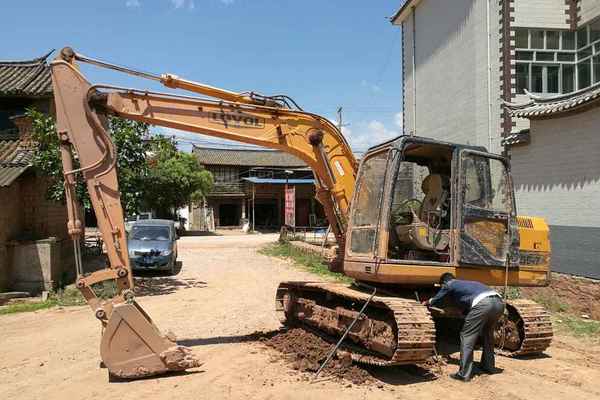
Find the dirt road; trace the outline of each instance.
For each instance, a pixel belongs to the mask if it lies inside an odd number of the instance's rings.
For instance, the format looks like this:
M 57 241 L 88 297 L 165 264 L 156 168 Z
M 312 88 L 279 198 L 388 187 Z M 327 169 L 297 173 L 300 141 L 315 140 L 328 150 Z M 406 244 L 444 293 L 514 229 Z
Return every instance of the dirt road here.
M 273 298 L 278 281 L 317 278 L 292 267 L 286 262 L 257 254 L 257 248 L 276 238 L 272 235 L 215 237 L 185 237 L 180 242 L 179 252 L 183 267 L 177 276 L 144 279 L 139 300 L 162 330 L 172 329 L 182 344 L 192 347 L 205 363 L 202 367 L 185 374 L 124 383 L 108 383 L 106 370 L 98 368 L 99 325 L 87 307 L 76 307 L 0 316 L 0 399 L 144 399 L 288 399 L 362 399 L 366 398 L 443 399 L 576 399 L 600 398 L 600 347 L 578 344 L 574 339 L 559 337 L 544 357 L 533 359 L 498 358 L 498 365 L 505 372 L 492 376 L 477 376 L 470 385 L 452 381 L 446 376 L 435 380 L 424 371 L 413 367 L 369 371 L 377 378 L 375 383 L 360 386 L 330 381 L 310 383 L 305 375 L 293 370 L 275 351 L 254 340 L 252 332 L 276 330 L 279 326 L 274 310 Z M 450 364 L 444 368 L 446 374 L 455 370 L 457 365 Z

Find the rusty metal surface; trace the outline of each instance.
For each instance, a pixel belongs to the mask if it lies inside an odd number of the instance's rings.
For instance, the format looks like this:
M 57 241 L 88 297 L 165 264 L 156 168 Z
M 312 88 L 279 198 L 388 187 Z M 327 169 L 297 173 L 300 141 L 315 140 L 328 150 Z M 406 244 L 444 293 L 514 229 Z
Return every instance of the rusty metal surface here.
M 553 337 L 553 330 L 550 315 L 542 306 L 530 300 L 522 299 L 507 301 L 508 317 L 506 339 L 502 338 L 502 334 L 497 333 L 496 337 L 501 346 L 501 352 L 506 355 L 515 356 L 543 353 L 550 345 Z
M 352 343 L 346 343 L 341 346 L 350 353 L 353 360 L 360 363 L 383 366 L 423 363 L 434 354 L 435 342 L 435 328 L 434 323 L 427 309 L 416 301 L 395 297 L 375 296 L 365 313 L 367 317 L 351 330 Z M 331 304 L 352 303 L 357 307 L 368 300 L 369 294 L 341 284 L 306 282 L 285 282 L 279 285 L 276 297 L 276 308 L 283 323 L 304 322 L 304 326 L 333 341 L 340 334 L 355 316 L 356 311 L 339 306 L 331 308 L 321 303 L 316 311 L 319 315 L 310 316 L 306 315 L 299 317 L 298 312 L 307 312 L 306 304 L 313 304 L 312 298 L 326 296 Z M 301 298 L 302 306 L 294 311 L 294 302 Z
M 101 344 L 101 356 L 111 375 L 123 378 L 136 378 L 199 366 L 189 349 L 179 347 L 162 335 L 146 313 L 134 302 L 132 277 L 116 171 L 116 149 L 107 131 L 106 115 L 110 113 L 124 118 L 282 150 L 297 157 L 313 168 L 319 179 L 317 193 L 339 242 L 343 243 L 346 217 L 354 187 L 357 164 L 345 139 L 330 121 L 317 115 L 287 108 L 269 107 L 270 103 L 255 96 L 240 95 L 180 79 L 180 88 L 228 100 L 231 94 L 242 103 L 237 103 L 100 85 L 92 86 L 81 73 L 76 64 L 79 55 L 69 48 L 64 48 L 51 64 L 58 132 L 65 182 L 69 234 L 75 241 L 79 240 L 82 230 L 74 188 L 76 173 L 83 176 L 106 248 L 109 264 L 105 269 L 77 277 L 77 286 L 104 328 Z M 88 58 L 87 62 L 146 77 L 133 71 Z M 76 154 L 80 165 L 76 171 L 72 152 Z M 287 104 L 285 98 L 281 97 L 282 104 Z
M 132 275 L 129 263 L 125 228 L 116 171 L 116 150 L 107 132 L 105 116 L 98 114 L 90 108 L 88 100 L 90 85 L 73 64 L 65 61 L 61 56 L 51 64 L 56 108 L 56 124 L 64 173 L 69 235 L 77 242 L 82 232 L 78 202 L 74 192 L 76 174 L 81 174 L 86 182 L 89 195 L 106 248 L 109 265 L 105 269 L 83 275 L 81 270 L 76 284 L 104 329 L 100 349 L 101 356 L 111 375 L 121 378 L 139 378 L 199 366 L 199 362 L 187 348 L 179 347 L 167 337 L 163 336 L 147 314 L 134 300 Z M 80 169 L 74 170 L 73 151 L 77 154 Z

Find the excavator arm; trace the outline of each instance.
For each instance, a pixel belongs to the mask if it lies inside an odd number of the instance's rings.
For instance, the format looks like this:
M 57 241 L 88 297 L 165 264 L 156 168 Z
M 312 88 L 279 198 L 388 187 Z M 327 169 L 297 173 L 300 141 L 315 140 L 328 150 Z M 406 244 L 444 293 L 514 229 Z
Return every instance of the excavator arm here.
M 173 75 L 156 76 L 127 69 L 79 55 L 66 47 L 51 64 L 58 133 L 64 172 L 68 215 L 68 230 L 75 243 L 78 278 L 76 284 L 102 324 L 101 357 L 112 375 L 124 378 L 137 378 L 201 365 L 188 348 L 176 345 L 173 339 L 162 335 L 152 321 L 135 300 L 132 275 L 128 255 L 126 235 L 117 179 L 116 164 L 117 154 L 107 129 L 106 114 L 156 125 L 257 145 L 290 153 L 302 160 L 314 171 L 316 178 L 316 198 L 322 204 L 343 255 L 345 231 L 358 165 L 347 143 L 337 128 L 326 118 L 292 108 L 293 101 L 285 96 L 268 97 L 250 93 L 240 94 L 181 79 Z M 109 265 L 103 270 L 84 275 L 78 249 L 78 242 L 82 232 L 74 189 L 76 174 L 81 174 L 86 182 L 91 201 L 106 248 Z M 77 61 L 90 63 L 162 82 L 165 86 L 189 91 L 213 98 L 193 97 L 109 86 L 90 84 L 79 71 Z M 80 164 L 74 168 L 74 155 Z

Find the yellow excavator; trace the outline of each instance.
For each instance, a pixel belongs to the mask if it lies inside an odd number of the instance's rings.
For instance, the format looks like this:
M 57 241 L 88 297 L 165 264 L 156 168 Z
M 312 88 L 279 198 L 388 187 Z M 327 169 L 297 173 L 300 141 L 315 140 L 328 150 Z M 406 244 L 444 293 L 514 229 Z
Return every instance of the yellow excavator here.
M 451 316 L 428 309 L 417 300 L 431 296 L 441 275 L 449 271 L 458 278 L 475 280 L 494 286 L 546 286 L 550 278 L 549 230 L 543 219 L 518 216 L 508 160 L 481 148 L 404 135 L 371 148 L 361 160 L 360 167 L 342 133 L 326 118 L 304 111 L 288 96 L 264 96 L 254 92 L 236 93 L 190 81 L 169 74 L 159 75 L 144 73 L 81 55 L 66 47 L 51 64 L 57 126 L 65 180 L 69 232 L 75 244 L 78 287 L 103 327 L 100 355 L 111 377 L 137 378 L 190 368 L 201 365 L 190 349 L 177 345 L 173 337 L 163 336 L 135 299 L 116 169 L 116 149 L 108 133 L 106 115 L 282 150 L 303 160 L 315 173 L 316 197 L 322 205 L 337 242 L 337 258 L 331 267 L 356 280 L 353 285 L 312 282 L 282 282 L 276 293 L 275 305 L 284 323 L 309 329 L 333 342 L 345 335 L 344 349 L 357 362 L 384 366 L 425 362 L 435 352 L 436 333 L 434 319 Z M 531 300 L 508 301 L 507 312 L 497 332 L 498 345 L 508 354 L 529 354 L 543 352 L 552 340 L 552 326 L 547 312 Z M 109 261 L 105 269 L 84 274 L 78 249 L 82 229 L 74 188 L 77 173 L 85 179 Z M 89 83 L 78 69 L 78 61 L 160 82 L 169 88 L 193 92 L 194 96 L 157 92 Z

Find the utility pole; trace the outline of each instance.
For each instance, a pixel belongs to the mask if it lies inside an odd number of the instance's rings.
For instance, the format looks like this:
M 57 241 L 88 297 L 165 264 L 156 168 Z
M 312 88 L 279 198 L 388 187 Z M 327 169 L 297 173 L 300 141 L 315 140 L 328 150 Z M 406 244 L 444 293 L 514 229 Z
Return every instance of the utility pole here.
M 348 126 L 348 124 L 343 124 L 343 118 L 342 114 L 343 108 L 341 105 L 337 110 L 338 128 L 341 133 L 343 127 Z

